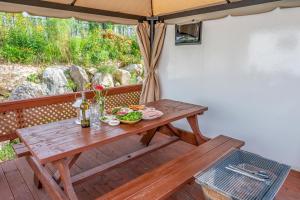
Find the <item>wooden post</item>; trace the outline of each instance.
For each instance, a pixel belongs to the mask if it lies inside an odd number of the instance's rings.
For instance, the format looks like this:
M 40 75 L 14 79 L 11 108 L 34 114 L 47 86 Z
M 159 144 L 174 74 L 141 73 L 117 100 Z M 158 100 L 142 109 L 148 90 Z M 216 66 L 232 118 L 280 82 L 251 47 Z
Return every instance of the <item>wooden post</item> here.
M 187 118 L 189 124 L 192 130 L 195 135 L 198 145 L 202 144 L 209 140 L 209 139 L 204 136 L 201 132 L 199 126 L 197 118 L 197 115 L 193 115 L 195 116 L 191 116 Z
M 149 146 L 150 143 L 158 129 L 159 128 L 157 128 L 147 131 L 147 133 L 141 138 L 140 142 L 146 146 Z
M 65 193 L 66 193 L 69 198 L 73 200 L 78 200 L 77 196 L 75 192 L 72 184 L 71 177 L 68 165 L 68 162 L 65 160 L 58 160 L 60 161 L 56 161 L 54 164 L 57 168 L 60 174 L 61 180 L 63 184 Z

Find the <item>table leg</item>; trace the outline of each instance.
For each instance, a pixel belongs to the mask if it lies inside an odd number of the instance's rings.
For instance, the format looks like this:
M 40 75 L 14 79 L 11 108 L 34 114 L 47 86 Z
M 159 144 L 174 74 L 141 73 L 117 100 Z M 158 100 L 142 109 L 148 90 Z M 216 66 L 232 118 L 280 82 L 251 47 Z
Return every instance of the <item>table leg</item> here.
M 52 178 L 45 166 L 40 164 L 34 157 L 30 156 L 26 156 L 26 159 L 28 163 L 33 171 L 36 178 L 35 179 L 40 181 L 43 185 L 44 188 L 47 192 L 50 195 L 51 199 L 67 200 L 68 199 L 66 195 L 58 185 Z
M 159 128 L 154 128 L 156 129 L 152 129 L 148 131 L 147 132 L 141 139 L 140 142 L 145 145 L 148 146 L 149 146 L 150 143 L 158 129 Z
M 43 186 L 38 177 L 35 172 L 34 174 L 34 179 L 33 177 L 34 183 L 34 184 L 38 189 L 42 189 L 43 187 Z
M 206 137 L 201 133 L 199 126 L 197 118 L 197 115 L 193 115 L 195 116 L 191 116 L 187 118 L 187 120 L 196 138 L 196 140 L 198 144 L 199 145 L 204 143 L 210 139 Z
M 180 132 L 170 123 L 169 122 L 166 126 L 171 132 L 172 134 L 178 137 L 180 137 Z
M 80 152 L 79 154 L 77 154 L 68 160 L 68 166 L 70 170 L 71 168 L 76 162 L 81 154 Z M 53 177 L 59 185 L 60 181 L 61 183 L 61 179 L 59 171 L 58 170 L 54 173 Z
M 61 181 L 63 184 L 65 193 L 66 193 L 69 198 L 73 200 L 77 200 L 78 199 L 73 187 L 71 179 L 71 175 L 70 174 L 68 162 L 65 160 L 58 160 L 60 161 L 56 161 L 54 164 L 57 168 L 60 174 L 61 180 Z

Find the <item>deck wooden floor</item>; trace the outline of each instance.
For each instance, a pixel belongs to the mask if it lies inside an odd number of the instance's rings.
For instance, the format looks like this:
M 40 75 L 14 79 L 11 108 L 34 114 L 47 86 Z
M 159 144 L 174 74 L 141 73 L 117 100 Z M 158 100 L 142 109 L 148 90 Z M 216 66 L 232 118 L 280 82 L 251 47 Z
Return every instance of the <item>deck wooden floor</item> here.
M 93 199 L 102 195 L 119 186 L 172 159 L 179 155 L 188 151 L 196 147 L 180 141 L 171 145 L 149 154 L 110 170 L 83 183 L 75 186 L 75 189 L 79 199 L 86 200 Z M 0 200 L 33 200 L 48 200 L 50 199 L 43 189 L 39 190 L 33 185 L 33 174 L 30 168 L 24 158 L 20 158 L 0 164 Z M 122 140 L 102 147 L 86 153 L 81 157 L 72 169 L 72 174 L 75 174 L 79 172 L 109 161 L 119 157 L 127 153 L 135 151 L 138 149 L 142 148 L 138 136 L 133 136 Z M 295 200 L 300 199 L 300 173 L 295 172 L 291 172 L 287 180 L 277 196 L 276 200 Z M 195 184 L 187 185 L 168 199 L 176 200 L 203 200 L 201 188 Z M 157 135 L 153 141 L 156 142 L 165 138 L 161 135 Z

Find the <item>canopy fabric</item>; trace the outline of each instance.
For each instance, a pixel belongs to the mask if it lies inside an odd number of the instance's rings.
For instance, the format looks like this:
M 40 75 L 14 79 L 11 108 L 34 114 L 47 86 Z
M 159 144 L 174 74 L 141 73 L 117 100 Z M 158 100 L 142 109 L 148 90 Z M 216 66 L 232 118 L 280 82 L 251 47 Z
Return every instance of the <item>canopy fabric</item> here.
M 145 75 L 140 101 L 142 104 L 158 100 L 160 99 L 160 90 L 159 79 L 157 74 L 157 70 L 159 66 L 159 60 L 163 46 L 166 32 L 166 23 L 159 23 L 155 24 L 155 28 L 154 41 L 151 48 L 150 39 L 150 28 L 149 23 L 145 22 L 137 24 L 137 34 L 138 36 L 140 49 L 144 59 Z
M 0 11 L 9 12 L 27 12 L 34 15 L 63 18 L 68 18 L 73 17 L 84 20 L 102 22 L 111 22 L 123 24 L 137 24 L 139 19 L 129 19 L 125 17 L 100 15 L 96 11 L 94 14 L 90 14 L 83 12 L 65 10 L 54 8 L 48 8 L 37 6 L 32 6 L 29 2 L 50 2 L 67 6 L 73 5 L 76 7 L 91 9 L 96 9 L 104 11 L 127 14 L 144 17 L 159 16 L 170 14 L 218 5 L 223 5 L 229 3 L 225 0 L 108 0 L 32 0 L 24 1 L 12 0 L 0 0 Z M 207 13 L 205 14 L 180 18 L 175 19 L 165 20 L 166 23 L 181 23 L 188 22 L 194 19 L 200 21 L 214 19 L 224 17 L 230 15 L 244 15 L 255 14 L 269 11 L 279 7 L 291 7 L 300 6 L 300 0 L 283 0 L 278 2 L 266 3 L 254 6 L 250 6 L 228 10 Z M 238 2 L 244 0 L 230 0 L 230 2 Z
M 75 3 L 76 6 L 81 6 L 85 7 L 111 11 L 131 14 L 149 17 L 178 12 L 202 7 L 206 7 L 212 5 L 221 4 L 225 4 L 228 2 L 225 0 L 108 0 L 77 0 Z M 73 0 L 46 0 L 48 1 L 65 4 L 71 4 Z M 237 1 L 239 0 L 232 0 Z
M 53 17 L 62 18 L 71 18 L 73 17 L 77 19 L 89 21 L 102 22 L 111 22 L 119 24 L 135 25 L 139 22 L 136 20 L 121 18 L 108 16 L 91 14 L 78 12 L 65 11 L 40 7 L 17 4 L 12 3 L 0 2 L 0 11 L 5 12 L 18 13 L 22 12 L 26 12 L 32 15 L 37 16 Z
M 190 16 L 179 18 L 167 20 L 166 19 L 165 23 L 170 24 L 181 24 L 194 23 L 202 21 L 218 19 L 227 17 L 228 16 L 243 16 L 257 14 L 269 12 L 279 8 L 281 9 L 297 7 L 300 7 L 300 1 L 292 0 L 288 0 L 284 1 L 281 1 L 277 2 L 267 3 L 259 5 L 251 6 L 240 8 L 221 11 L 203 14 Z

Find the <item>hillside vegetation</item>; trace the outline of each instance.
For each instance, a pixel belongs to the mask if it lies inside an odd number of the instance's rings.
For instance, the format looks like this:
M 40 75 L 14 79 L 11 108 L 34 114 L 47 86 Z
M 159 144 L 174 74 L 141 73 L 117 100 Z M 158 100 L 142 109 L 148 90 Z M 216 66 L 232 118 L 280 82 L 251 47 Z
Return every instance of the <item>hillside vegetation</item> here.
M 124 66 L 133 63 L 141 63 L 141 57 L 134 30 L 127 36 L 115 33 L 121 26 L 109 24 L 102 24 L 91 22 L 86 22 L 74 19 L 61 19 L 41 17 L 34 17 L 23 14 L 18 14 L 0 13 L 0 59 L 2 63 L 18 63 L 42 66 L 52 64 L 73 64 L 85 67 L 104 65 L 103 63 L 114 61 L 119 63 Z M 127 26 L 126 29 L 133 29 L 134 27 Z
M 109 87 L 139 83 L 143 82 L 143 66 L 141 63 L 141 57 L 136 37 L 134 26 L 115 25 L 107 23 L 102 23 L 87 22 L 74 19 L 61 19 L 41 17 L 34 17 L 24 13 L 20 14 L 0 13 L 0 101 L 6 101 L 37 97 L 41 96 L 61 94 L 83 90 L 83 86 L 88 83 L 97 84 L 102 84 Z M 14 158 L 14 154 L 11 144 L 18 141 L 0 142 L 0 162 L 6 160 Z

